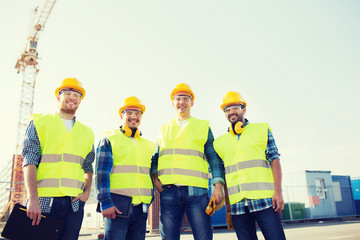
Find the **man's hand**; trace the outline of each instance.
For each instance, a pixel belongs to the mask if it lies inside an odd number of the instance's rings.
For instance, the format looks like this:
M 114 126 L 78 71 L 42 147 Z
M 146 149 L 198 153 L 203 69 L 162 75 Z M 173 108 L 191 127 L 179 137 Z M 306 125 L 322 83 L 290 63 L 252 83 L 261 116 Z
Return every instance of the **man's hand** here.
M 224 199 L 224 195 L 222 189 L 223 186 L 222 183 L 216 183 L 215 185 L 215 189 L 214 189 L 210 198 L 215 197 L 216 201 L 215 202 L 216 205 L 220 204 L 223 200 Z
M 108 208 L 102 211 L 102 214 L 105 218 L 114 219 L 116 218 L 116 213 L 118 214 L 122 214 L 122 212 L 121 212 L 114 206 L 109 208 Z
M 29 199 L 27 206 L 27 217 L 28 217 L 33 220 L 32 223 L 33 227 L 34 225 L 38 225 L 40 224 L 41 216 L 41 210 L 40 205 L 38 201 L 38 199 L 33 199 L 35 200 Z
M 275 159 L 271 162 L 271 166 L 274 179 L 275 191 L 273 195 L 272 202 L 272 206 L 274 210 L 275 211 L 281 213 L 281 212 L 284 208 L 284 202 L 282 194 L 281 186 L 282 176 L 281 167 L 279 159 Z
M 85 202 L 89 199 L 91 190 L 92 181 L 93 173 L 91 172 L 87 172 L 84 174 L 85 180 L 83 192 L 76 197 L 71 200 L 74 202 L 78 200 Z
M 90 195 L 90 192 L 83 192 L 83 193 L 78 195 L 78 197 L 73 198 L 72 201 L 73 202 L 77 201 L 78 199 L 83 202 L 85 202 L 89 199 Z
M 31 219 L 33 220 L 31 225 L 39 225 L 41 218 L 41 210 L 38 197 L 37 188 L 37 170 L 36 165 L 32 164 L 30 164 L 23 167 L 24 181 L 28 199 L 29 199 L 27 206 L 27 216 Z
M 152 176 L 152 178 L 153 184 L 158 191 L 161 192 L 163 191 L 162 187 L 162 183 L 161 182 L 158 178 L 158 174 L 156 173 L 155 172 Z
M 272 208 L 273 206 L 274 211 L 281 213 L 281 212 L 284 208 L 284 203 L 283 196 L 281 191 L 275 191 L 274 195 L 273 193 L 272 204 Z

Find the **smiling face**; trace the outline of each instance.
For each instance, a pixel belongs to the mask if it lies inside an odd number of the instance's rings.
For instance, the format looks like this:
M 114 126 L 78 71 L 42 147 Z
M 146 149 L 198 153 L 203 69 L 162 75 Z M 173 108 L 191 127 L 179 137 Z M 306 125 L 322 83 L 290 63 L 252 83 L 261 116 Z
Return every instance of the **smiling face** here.
M 133 130 L 138 128 L 141 122 L 142 117 L 142 113 L 140 108 L 134 107 L 128 107 L 122 112 L 121 117 L 123 124 L 128 126 L 129 128 Z
M 175 110 L 176 114 L 178 120 L 184 120 L 190 117 L 190 112 L 192 107 L 194 103 L 191 98 L 189 93 L 184 91 L 185 92 L 177 92 L 173 99 L 172 104 Z
M 226 118 L 228 119 L 230 123 L 234 123 L 239 122 L 239 121 L 244 123 L 244 116 L 246 112 L 246 108 L 242 105 L 236 104 L 238 105 L 232 105 L 225 107 L 224 111 L 225 113 Z
M 69 115 L 75 115 L 76 111 L 78 108 L 81 102 L 81 94 L 78 92 L 71 89 L 65 88 L 67 89 L 62 89 L 59 93 L 57 97 L 58 102 L 59 106 L 59 111 L 62 113 Z

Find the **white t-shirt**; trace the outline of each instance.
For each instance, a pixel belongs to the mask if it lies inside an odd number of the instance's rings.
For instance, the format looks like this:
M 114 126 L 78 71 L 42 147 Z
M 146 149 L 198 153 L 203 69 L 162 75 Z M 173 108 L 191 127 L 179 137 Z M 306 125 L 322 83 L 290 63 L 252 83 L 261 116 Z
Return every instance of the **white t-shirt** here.
M 62 117 L 62 120 L 68 132 L 72 129 L 73 125 L 74 125 L 75 119 L 70 119 L 72 120 L 63 119 Z
M 185 126 L 184 125 L 188 122 L 188 119 L 180 121 L 176 121 L 179 125 L 181 129 Z M 179 186 L 185 186 L 180 184 L 175 183 L 174 185 Z
M 176 122 L 179 124 L 179 125 L 181 129 L 183 128 L 186 123 L 187 123 L 188 119 L 185 120 L 179 121 Z
M 130 138 L 134 143 L 135 145 L 136 143 L 136 139 L 134 137 L 130 137 Z

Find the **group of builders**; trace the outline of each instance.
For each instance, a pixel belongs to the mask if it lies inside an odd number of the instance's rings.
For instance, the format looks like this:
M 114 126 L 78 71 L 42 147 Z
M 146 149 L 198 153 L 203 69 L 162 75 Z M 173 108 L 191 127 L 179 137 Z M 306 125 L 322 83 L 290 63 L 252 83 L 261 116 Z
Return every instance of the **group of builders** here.
M 75 113 L 86 94 L 81 82 L 74 78 L 65 78 L 54 92 L 58 103 L 57 112 L 52 114 L 33 114 L 26 130 L 23 148 L 23 168 L 27 198 L 27 215 L 35 226 L 40 223 L 42 214 L 48 214 L 63 221 L 63 227 L 60 233 L 60 239 L 67 240 L 78 239 L 84 213 L 85 202 L 89 199 L 93 176 L 93 164 L 95 160 L 95 183 L 98 193 L 97 197 L 104 220 L 105 232 L 105 239 L 145 239 L 148 207 L 152 202 L 155 189 L 160 192 L 160 233 L 162 239 L 180 239 L 181 226 L 185 212 L 189 221 L 194 239 L 208 240 L 213 238 L 211 219 L 213 212 L 225 203 L 226 207 L 228 227 L 234 229 L 238 239 L 256 239 L 256 224 L 259 226 L 265 238 L 277 240 L 285 239 L 280 214 L 284 207 L 281 182 L 281 169 L 278 152 L 272 132 L 267 123 L 251 123 L 245 117 L 247 103 L 237 91 L 229 91 L 224 97 L 220 107 L 229 122 L 227 132 L 215 139 L 207 120 L 198 119 L 191 116 L 191 110 L 196 96 L 188 84 L 180 83 L 170 92 L 170 99 L 176 116 L 161 127 L 155 143 L 144 138 L 139 129 L 146 108 L 137 96 L 127 96 L 119 108 L 121 126 L 104 134 L 95 152 L 93 130 L 76 120 Z M 131 203 L 126 214 L 119 206 L 121 200 L 115 196 L 131 196 Z M 213 190 L 209 199 L 209 167 L 211 172 Z

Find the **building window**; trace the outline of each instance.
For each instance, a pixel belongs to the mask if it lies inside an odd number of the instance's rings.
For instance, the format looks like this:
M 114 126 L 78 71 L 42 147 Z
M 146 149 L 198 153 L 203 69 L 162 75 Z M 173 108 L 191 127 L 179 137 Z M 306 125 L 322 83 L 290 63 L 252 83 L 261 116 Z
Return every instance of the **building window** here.
M 315 180 L 316 186 L 316 190 L 317 196 L 321 199 L 325 199 L 327 198 L 326 193 L 327 189 L 325 187 L 325 182 L 323 178 L 316 178 Z

